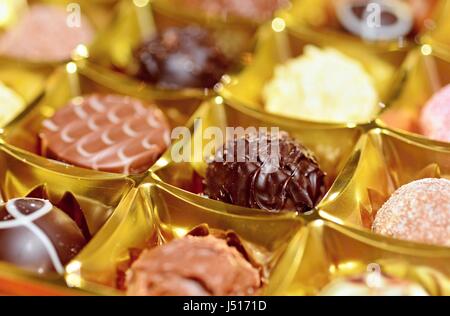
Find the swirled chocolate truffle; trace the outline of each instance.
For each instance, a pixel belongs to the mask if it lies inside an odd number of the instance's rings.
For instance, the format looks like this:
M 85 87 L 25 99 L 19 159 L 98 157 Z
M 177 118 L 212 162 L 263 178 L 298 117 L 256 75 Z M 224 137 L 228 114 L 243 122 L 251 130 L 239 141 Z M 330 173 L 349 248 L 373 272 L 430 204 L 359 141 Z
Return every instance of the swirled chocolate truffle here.
M 102 171 L 127 174 L 137 174 L 145 171 L 154 164 L 170 143 L 169 125 L 165 116 L 159 109 L 152 105 L 127 96 L 94 94 L 73 99 L 67 105 L 56 112 L 53 117 L 43 122 L 43 127 L 40 134 L 41 146 L 41 151 L 44 156 L 81 167 Z
M 64 273 L 64 267 L 83 247 L 87 241 L 82 231 L 72 219 L 67 214 L 47 200 L 35 198 L 19 198 L 11 200 L 0 206 L 0 260 L 8 262 L 29 270 L 42 274 L 51 272 Z
M 220 80 L 222 76 L 229 68 L 230 62 L 217 46 L 213 38 L 206 30 L 196 26 L 191 26 L 182 28 L 169 28 L 143 44 L 137 49 L 136 54 L 139 64 L 138 78 L 162 88 L 169 89 L 196 88 L 211 88 Z
M 267 133 L 250 134 L 240 137 L 235 137 L 233 141 L 226 144 L 218 151 L 214 160 L 208 164 L 206 175 L 204 192 L 209 198 L 245 207 L 262 209 L 274 212 L 285 210 L 291 210 L 303 213 L 311 210 L 318 204 L 325 192 L 324 180 L 325 176 L 312 152 L 291 137 L 285 132 L 271 134 Z
M 260 273 L 236 248 L 229 245 L 226 240 L 209 235 L 207 236 L 187 236 L 155 248 L 144 250 L 128 271 L 126 283 L 127 295 L 137 296 L 231 296 L 254 295 L 262 285 Z
M 372 230 L 377 233 L 388 236 L 404 240 L 436 245 L 446 246 L 450 247 L 450 181 L 446 179 L 433 179 L 429 178 L 411 182 L 397 189 L 389 199 L 385 203 L 377 213 L 374 221 L 372 225 Z

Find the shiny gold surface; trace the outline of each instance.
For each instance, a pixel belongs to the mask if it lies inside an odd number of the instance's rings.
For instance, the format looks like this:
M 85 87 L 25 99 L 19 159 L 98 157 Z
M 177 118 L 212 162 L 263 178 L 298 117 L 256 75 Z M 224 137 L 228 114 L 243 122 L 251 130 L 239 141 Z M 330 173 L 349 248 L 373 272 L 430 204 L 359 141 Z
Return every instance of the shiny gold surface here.
M 405 249 L 383 237 L 359 233 L 335 224 L 318 220 L 301 229 L 289 245 L 284 257 L 280 260 L 278 265 L 273 272 L 273 278 L 283 282 L 269 284 L 266 293 L 280 295 L 317 295 L 322 288 L 331 281 L 340 277 L 360 275 L 369 271 L 369 268 L 375 264 L 379 266 L 382 273 L 389 276 L 412 281 L 423 286 L 430 295 L 450 295 L 449 265 L 450 255 L 449 251 L 437 253 L 428 250 L 412 249 Z
M 266 261 L 270 272 L 269 282 L 263 293 L 269 295 L 316 295 L 329 282 L 339 277 L 361 274 L 372 264 L 379 264 L 383 273 L 419 283 L 432 295 L 450 295 L 450 249 L 402 241 L 374 234 L 366 226 L 362 214 L 368 215 L 399 186 L 419 178 L 440 176 L 450 179 L 450 149 L 448 144 L 430 141 L 410 130 L 388 124 L 384 115 L 396 110 L 396 119 L 403 123 L 410 118 L 417 119 L 421 108 L 436 89 L 436 73 L 439 85 L 450 83 L 450 61 L 448 43 L 448 1 L 441 1 L 442 10 L 435 29 L 419 39 L 422 46 L 414 47 L 412 42 L 369 44 L 319 25 L 323 16 L 325 0 L 298 0 L 291 10 L 279 12 L 278 17 L 262 26 L 240 19 L 213 19 L 175 9 L 165 1 L 156 0 L 141 8 L 126 0 L 81 1 L 83 9 L 99 31 L 95 43 L 73 55 L 74 61 L 62 65 L 30 64 L 4 59 L 0 59 L 0 79 L 25 98 L 28 108 L 6 126 L 0 129 L 0 202 L 24 195 L 38 185 L 46 184 L 52 198 L 57 199 L 66 191 L 74 193 L 81 203 L 94 238 L 66 268 L 66 276 L 43 278 L 0 262 L 0 293 L 56 295 L 86 294 L 123 295 L 115 289 L 118 266 L 129 258 L 129 248 L 153 247 L 182 236 L 196 225 L 206 223 L 214 228 L 235 230 L 243 239 L 263 249 L 259 256 Z M 260 210 L 248 209 L 211 200 L 198 194 L 196 184 L 205 173 L 206 163 L 202 159 L 207 141 L 200 138 L 207 127 L 218 127 L 222 132 L 227 127 L 277 127 L 286 131 L 313 151 L 327 174 L 328 193 L 312 215 L 300 215 L 293 213 L 270 214 Z M 192 135 L 186 139 L 174 140 L 172 146 L 146 174 L 130 177 L 74 167 L 37 156 L 37 136 L 42 122 L 73 97 L 93 92 L 120 93 L 156 103 L 168 117 L 172 127 L 187 126 Z M 386 108 L 377 120 L 359 125 L 314 123 L 265 113 L 260 91 L 270 78 L 276 65 L 300 54 L 306 44 L 333 47 L 360 61 L 375 81 L 380 97 Z M 190 89 L 173 92 L 147 85 L 127 75 L 127 67 L 133 66 L 133 49 L 152 32 L 171 26 L 199 23 L 213 31 L 244 69 L 224 77 L 216 92 Z M 194 145 L 199 139 L 201 144 L 190 153 L 194 161 L 174 162 L 171 150 L 177 145 Z M 60 4 L 68 1 L 51 0 Z M 65 284 L 76 289 L 73 293 Z
M 319 206 L 319 212 L 322 217 L 344 225 L 365 229 L 361 215 L 362 211 L 372 212 L 375 204 L 386 201 L 395 190 L 402 185 L 421 178 L 434 177 L 450 178 L 450 150 L 445 148 L 428 146 L 387 130 L 374 129 L 361 138 L 352 156 L 343 171 Z M 403 244 L 407 247 L 422 247 L 416 244 L 394 241 Z M 440 247 L 422 246 L 426 248 L 436 248 L 438 252 Z

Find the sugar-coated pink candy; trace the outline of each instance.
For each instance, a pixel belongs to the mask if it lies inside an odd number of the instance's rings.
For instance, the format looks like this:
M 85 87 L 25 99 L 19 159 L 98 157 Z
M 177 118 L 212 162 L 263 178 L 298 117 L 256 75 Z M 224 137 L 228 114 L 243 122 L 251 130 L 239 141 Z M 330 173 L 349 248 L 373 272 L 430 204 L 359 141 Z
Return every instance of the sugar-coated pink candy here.
M 397 190 L 393 194 L 385 203 L 377 213 L 372 228 L 374 232 L 399 239 L 423 243 L 450 247 L 450 180 L 444 179 L 435 179 L 428 178 L 411 182 L 402 186 Z
M 448 85 L 436 93 L 428 102 L 423 109 L 421 114 L 420 121 L 421 130 L 424 135 L 432 139 L 445 142 L 450 142 L 450 85 Z

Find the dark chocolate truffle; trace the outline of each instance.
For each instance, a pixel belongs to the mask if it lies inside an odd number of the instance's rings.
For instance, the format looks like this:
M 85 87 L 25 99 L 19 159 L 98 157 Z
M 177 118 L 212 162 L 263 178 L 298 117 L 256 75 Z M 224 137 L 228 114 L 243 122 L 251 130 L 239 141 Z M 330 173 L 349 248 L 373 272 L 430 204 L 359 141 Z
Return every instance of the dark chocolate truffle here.
M 229 61 L 216 45 L 213 39 L 206 30 L 193 26 L 182 28 L 170 28 L 141 45 L 136 52 L 137 59 L 139 60 L 139 68 L 138 77 L 143 80 L 156 85 L 162 88 L 170 89 L 193 88 L 211 88 L 220 80 L 222 76 L 228 69 L 230 64 Z
M 170 133 L 169 125 L 163 113 L 153 105 L 145 104 L 139 100 L 127 96 L 94 94 L 88 96 L 75 98 L 67 105 L 55 113 L 53 117 L 43 122 L 43 128 L 40 134 L 42 154 L 47 157 L 82 167 L 103 171 L 127 174 L 137 174 L 145 171 L 154 164 L 170 143 Z
M 152 296 L 204 296 L 215 295 L 221 296 L 254 295 L 262 285 L 260 273 L 235 247 L 230 247 L 224 239 L 220 239 L 211 235 L 199 237 L 189 236 L 175 240 L 167 244 L 152 249 L 144 250 L 140 256 L 132 265 L 128 273 L 127 284 L 127 295 Z
M 235 137 L 233 142 L 226 145 L 218 151 L 214 160 L 208 164 L 206 175 L 204 192 L 209 198 L 233 204 L 251 208 L 257 208 L 276 212 L 284 210 L 292 210 L 304 213 L 314 208 L 324 195 L 325 191 L 324 179 L 325 174 L 320 168 L 316 159 L 310 151 L 298 142 L 293 139 L 285 132 L 274 134 L 247 134 L 243 137 Z
M 38 273 L 47 273 L 51 272 L 64 273 L 64 266 L 80 251 L 87 242 L 81 230 L 73 220 L 61 210 L 53 205 L 48 200 L 33 198 L 19 198 L 10 200 L 6 204 L 0 205 L 0 260 L 5 261 Z

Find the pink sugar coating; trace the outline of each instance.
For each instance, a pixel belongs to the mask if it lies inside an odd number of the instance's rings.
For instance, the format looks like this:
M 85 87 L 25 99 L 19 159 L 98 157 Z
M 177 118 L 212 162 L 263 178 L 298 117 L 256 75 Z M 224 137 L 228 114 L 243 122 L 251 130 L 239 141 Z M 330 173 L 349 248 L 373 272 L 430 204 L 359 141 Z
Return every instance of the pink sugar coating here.
M 450 142 L 450 85 L 448 85 L 438 92 L 430 99 L 422 110 L 420 121 L 421 128 L 424 135 L 432 139 L 445 142 Z
M 372 226 L 372 230 L 377 233 L 404 240 L 444 246 L 450 246 L 450 181 L 445 179 L 433 179 L 429 178 L 411 182 L 399 188 L 385 203 L 378 212 Z
M 94 36 L 94 31 L 91 25 L 83 15 L 81 21 L 80 27 L 69 27 L 67 21 L 69 16 L 63 7 L 48 5 L 33 5 L 17 24 L 0 36 L 0 55 L 6 56 L 19 59 L 42 62 L 54 62 L 63 61 L 69 59 L 73 50 L 80 44 L 90 44 Z

